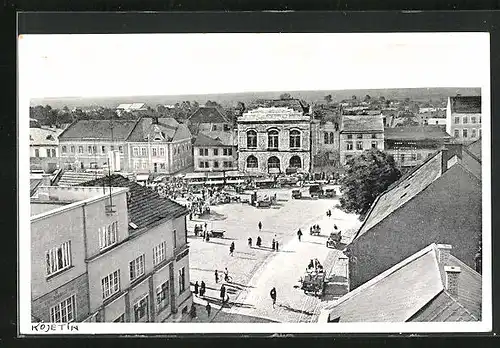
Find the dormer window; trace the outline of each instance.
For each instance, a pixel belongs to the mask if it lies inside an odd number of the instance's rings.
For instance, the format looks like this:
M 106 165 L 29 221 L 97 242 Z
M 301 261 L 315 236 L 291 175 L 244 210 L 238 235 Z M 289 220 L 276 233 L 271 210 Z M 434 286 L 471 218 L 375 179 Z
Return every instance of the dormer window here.
M 53 136 L 49 134 L 49 135 L 46 136 L 46 140 L 54 140 Z

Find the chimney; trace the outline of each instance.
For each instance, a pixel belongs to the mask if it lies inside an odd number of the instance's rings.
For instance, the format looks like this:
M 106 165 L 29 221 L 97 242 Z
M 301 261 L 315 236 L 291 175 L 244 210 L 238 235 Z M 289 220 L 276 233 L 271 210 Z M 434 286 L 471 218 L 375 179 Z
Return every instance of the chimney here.
M 445 267 L 448 263 L 449 258 L 452 247 L 451 245 L 445 244 L 439 244 L 437 245 L 438 253 L 439 263 L 445 265 Z
M 42 174 L 42 180 L 41 185 L 44 186 L 51 186 L 51 175 L 49 174 Z
M 444 270 L 446 273 L 446 285 L 445 283 L 446 288 L 451 295 L 458 296 L 459 289 L 459 285 L 458 282 L 461 270 L 460 267 L 450 266 L 446 266 L 445 265 Z

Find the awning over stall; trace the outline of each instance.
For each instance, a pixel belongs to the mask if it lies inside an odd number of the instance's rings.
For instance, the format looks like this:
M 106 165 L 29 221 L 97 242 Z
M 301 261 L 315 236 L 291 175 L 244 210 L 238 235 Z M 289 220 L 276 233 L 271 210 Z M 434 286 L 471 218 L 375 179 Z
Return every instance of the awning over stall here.
M 136 177 L 136 181 L 147 181 L 149 178 L 149 174 L 137 174 Z
M 200 173 L 187 173 L 184 178 L 185 179 L 189 180 L 190 179 L 195 179 L 206 178 L 206 173 L 202 172 L 198 172 Z
M 224 173 L 220 172 L 209 172 L 208 174 L 208 178 L 210 179 L 219 178 L 224 178 Z

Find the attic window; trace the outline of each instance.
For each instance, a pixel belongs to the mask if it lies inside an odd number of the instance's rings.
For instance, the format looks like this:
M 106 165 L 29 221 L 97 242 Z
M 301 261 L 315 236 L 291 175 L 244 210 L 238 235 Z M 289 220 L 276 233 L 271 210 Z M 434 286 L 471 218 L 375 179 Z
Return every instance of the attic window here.
M 46 136 L 46 140 L 52 140 L 55 138 L 51 137 L 53 136 L 49 134 L 49 135 Z
M 138 227 L 135 223 L 131 222 L 130 221 L 129 226 L 133 228 L 133 229 L 137 229 Z
M 410 186 L 409 182 L 408 184 L 404 186 L 404 189 L 408 188 Z
M 407 194 L 408 193 L 404 193 L 401 197 L 401 199 L 405 197 Z

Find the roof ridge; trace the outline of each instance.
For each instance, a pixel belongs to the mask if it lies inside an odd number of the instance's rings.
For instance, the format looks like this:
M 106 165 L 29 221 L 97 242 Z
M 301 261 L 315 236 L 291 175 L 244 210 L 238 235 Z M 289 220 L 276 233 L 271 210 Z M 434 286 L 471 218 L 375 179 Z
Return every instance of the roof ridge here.
M 143 117 L 144 116 L 140 116 L 135 122 L 134 126 L 131 129 L 125 138 L 125 142 L 128 142 L 129 140 L 129 138 L 133 132 L 136 128 L 140 121 L 142 121 Z
M 479 321 L 479 319 L 477 318 L 465 307 L 455 298 L 449 294 L 449 293 L 445 288 L 444 293 L 445 294 L 453 301 L 470 315 L 475 321 Z
M 397 271 L 431 251 L 435 251 L 436 243 L 433 243 L 411 255 L 368 281 L 356 288 L 352 291 L 347 293 L 332 304 L 332 308 L 359 294 L 359 293 L 391 275 Z M 326 306 L 325 309 L 329 309 Z

